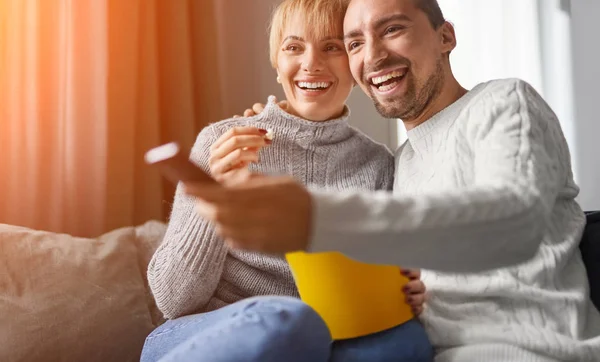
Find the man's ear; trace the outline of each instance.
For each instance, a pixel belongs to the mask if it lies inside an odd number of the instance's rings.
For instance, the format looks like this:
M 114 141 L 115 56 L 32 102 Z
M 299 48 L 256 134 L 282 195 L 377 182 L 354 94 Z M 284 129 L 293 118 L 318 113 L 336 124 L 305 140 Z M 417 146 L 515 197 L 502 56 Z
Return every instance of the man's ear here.
M 448 54 L 453 51 L 456 46 L 457 42 L 456 37 L 454 26 L 450 22 L 446 21 L 441 25 L 439 33 L 440 33 L 441 39 L 442 52 Z

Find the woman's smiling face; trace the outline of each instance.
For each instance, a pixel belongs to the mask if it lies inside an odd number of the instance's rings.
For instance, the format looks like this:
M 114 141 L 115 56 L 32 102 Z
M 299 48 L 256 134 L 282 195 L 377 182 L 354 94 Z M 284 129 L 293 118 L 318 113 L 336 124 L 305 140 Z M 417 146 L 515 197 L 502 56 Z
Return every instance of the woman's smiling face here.
M 354 85 L 354 81 L 349 67 L 348 58 L 342 38 L 342 28 L 337 31 L 333 29 L 322 34 L 312 31 L 310 19 L 300 13 L 296 13 L 289 17 L 283 28 L 281 40 L 276 59 L 276 68 L 279 80 L 283 87 L 289 106 L 288 112 L 309 120 L 322 121 L 338 117 L 343 112 L 345 103 Z

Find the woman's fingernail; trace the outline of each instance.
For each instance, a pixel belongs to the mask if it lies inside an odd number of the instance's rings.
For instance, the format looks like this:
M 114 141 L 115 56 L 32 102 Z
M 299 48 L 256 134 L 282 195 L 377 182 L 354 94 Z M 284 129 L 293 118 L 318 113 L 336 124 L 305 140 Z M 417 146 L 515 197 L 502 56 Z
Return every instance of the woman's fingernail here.
M 266 135 L 268 132 L 266 129 L 259 129 L 259 133 Z
M 272 144 L 273 141 L 269 139 L 265 139 L 265 143 L 268 145 Z

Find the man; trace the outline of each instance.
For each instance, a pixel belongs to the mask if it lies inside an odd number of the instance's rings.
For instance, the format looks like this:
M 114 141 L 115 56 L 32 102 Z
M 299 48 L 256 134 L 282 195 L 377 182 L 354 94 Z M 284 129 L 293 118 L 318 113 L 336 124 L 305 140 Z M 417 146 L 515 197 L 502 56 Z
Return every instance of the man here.
M 276 253 L 303 250 L 318 252 L 336 250 L 362 261 L 431 269 L 422 276 L 431 294 L 423 319 L 433 344 L 437 347 L 436 361 L 595 361 L 600 357 L 600 315 L 590 302 L 586 275 L 577 246 L 586 220 L 575 200 L 578 190 L 573 180 L 568 149 L 555 114 L 531 87 L 521 80 L 500 80 L 482 84 L 467 92 L 452 75 L 448 54 L 457 46 L 453 27 L 445 21 L 436 0 L 351 0 L 344 19 L 344 39 L 352 73 L 360 87 L 372 98 L 378 111 L 385 117 L 402 119 L 408 131 L 408 141 L 396 151 L 396 179 L 393 195 L 386 193 L 308 191 L 289 178 L 257 176 L 242 185 L 227 188 L 187 184 L 188 192 L 199 198 L 198 212 L 215 222 L 220 232 L 233 247 Z

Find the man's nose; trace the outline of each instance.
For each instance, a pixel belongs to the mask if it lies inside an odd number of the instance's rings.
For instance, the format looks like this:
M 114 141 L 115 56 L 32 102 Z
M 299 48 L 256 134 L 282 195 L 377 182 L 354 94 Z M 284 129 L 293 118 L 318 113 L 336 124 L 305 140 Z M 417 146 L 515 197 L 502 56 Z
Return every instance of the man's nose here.
M 365 45 L 365 56 L 364 60 L 365 64 L 372 65 L 376 65 L 386 58 L 388 55 L 387 51 L 381 42 L 377 40 L 368 40 Z
M 305 52 L 302 63 L 302 69 L 307 72 L 311 73 L 314 72 L 318 72 L 323 70 L 323 60 L 320 53 L 318 51 L 309 49 Z

